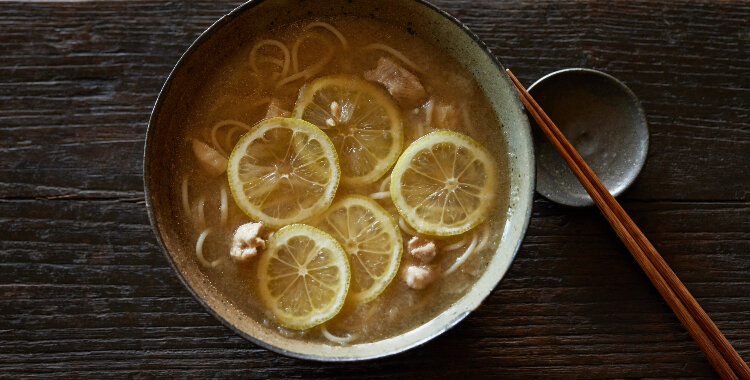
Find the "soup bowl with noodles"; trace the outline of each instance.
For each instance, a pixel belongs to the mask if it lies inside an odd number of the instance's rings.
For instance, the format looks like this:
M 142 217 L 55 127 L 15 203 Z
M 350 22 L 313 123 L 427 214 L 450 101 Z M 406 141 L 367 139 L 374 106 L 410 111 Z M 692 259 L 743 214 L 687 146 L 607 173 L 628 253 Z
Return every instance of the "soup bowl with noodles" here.
M 213 24 L 184 53 L 165 82 L 151 115 L 145 147 L 144 179 L 149 217 L 162 250 L 186 287 L 211 314 L 238 334 L 263 347 L 289 356 L 322 361 L 345 361 L 369 359 L 398 353 L 430 340 L 461 321 L 485 299 L 505 275 L 521 243 L 530 218 L 534 181 L 533 153 L 529 123 L 515 91 L 499 62 L 477 37 L 453 17 L 426 2 L 413 0 L 345 1 L 258 0 L 245 3 Z

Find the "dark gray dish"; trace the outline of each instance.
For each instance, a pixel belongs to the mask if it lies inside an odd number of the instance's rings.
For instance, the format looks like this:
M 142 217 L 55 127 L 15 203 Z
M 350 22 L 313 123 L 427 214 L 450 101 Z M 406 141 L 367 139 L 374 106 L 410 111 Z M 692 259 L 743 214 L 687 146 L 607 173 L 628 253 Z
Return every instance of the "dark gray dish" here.
M 613 195 L 618 196 L 632 184 L 645 163 L 649 145 L 649 133 L 645 114 L 637 97 L 626 85 L 610 75 L 596 70 L 580 68 L 572 68 L 551 73 L 535 82 L 528 90 Z M 534 140 L 536 152 L 537 184 L 536 190 L 542 195 L 555 202 L 571 206 L 592 206 L 593 201 L 553 147 L 538 129 L 534 127 Z
M 346 1 L 254 0 L 240 6 L 216 22 L 197 39 L 182 56 L 165 82 L 154 107 L 149 124 L 144 155 L 144 177 L 147 206 L 151 223 L 166 257 L 185 286 L 207 310 L 225 325 L 252 342 L 282 354 L 305 359 L 325 361 L 349 361 L 369 359 L 396 354 L 430 340 L 455 325 L 481 304 L 503 277 L 518 251 L 530 219 L 534 185 L 534 155 L 529 123 L 517 94 L 502 66 L 476 36 L 453 17 L 424 1 L 416 0 Z M 385 340 L 349 346 L 338 346 L 292 339 L 250 317 L 208 281 L 196 259 L 194 242 L 182 239 L 188 228 L 180 203 L 180 188 L 171 181 L 177 164 L 178 151 L 188 144 L 183 129 L 188 100 L 205 77 L 209 74 L 212 67 L 255 36 L 277 26 L 302 20 L 342 14 L 376 18 L 407 29 L 443 49 L 474 76 L 489 100 L 494 113 L 501 122 L 509 153 L 507 179 L 511 194 L 507 219 L 502 234 L 502 239 L 486 270 L 467 294 L 438 316 L 415 329 Z

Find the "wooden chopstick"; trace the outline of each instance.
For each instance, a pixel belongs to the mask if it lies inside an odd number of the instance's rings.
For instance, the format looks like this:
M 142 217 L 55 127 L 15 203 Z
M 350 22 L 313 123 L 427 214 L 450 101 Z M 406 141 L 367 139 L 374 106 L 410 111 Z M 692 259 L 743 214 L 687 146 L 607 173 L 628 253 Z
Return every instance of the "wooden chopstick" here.
M 601 194 L 609 207 L 623 223 L 629 233 L 670 286 L 719 350 L 726 358 L 734 370 L 745 378 L 750 378 L 750 369 L 690 293 L 638 227 L 606 189 L 597 177 L 541 108 L 521 85 L 512 73 L 508 71 L 516 87 L 524 90 L 522 97 L 526 98 L 555 136 L 580 167 L 584 168 L 583 172 Z
M 750 369 L 683 284 L 642 232 L 622 208 L 552 121 L 520 83 L 510 70 L 506 70 L 520 95 L 522 101 L 542 130 L 590 195 L 600 210 L 654 285 L 697 343 L 719 375 L 726 379 L 750 379 Z

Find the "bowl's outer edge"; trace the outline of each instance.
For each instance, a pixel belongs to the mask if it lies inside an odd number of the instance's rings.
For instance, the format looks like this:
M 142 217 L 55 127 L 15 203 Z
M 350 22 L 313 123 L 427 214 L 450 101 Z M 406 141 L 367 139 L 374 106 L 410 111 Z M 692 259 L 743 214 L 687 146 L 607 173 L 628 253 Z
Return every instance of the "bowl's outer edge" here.
M 471 311 L 461 312 L 436 332 L 421 340 L 395 350 L 364 357 L 334 357 L 303 354 L 278 347 L 258 339 L 225 320 L 218 312 L 208 305 L 186 280 L 166 247 L 153 207 L 152 193 L 149 184 L 151 177 L 149 152 L 153 145 L 154 123 L 160 111 L 164 96 L 168 91 L 180 66 L 218 29 L 229 23 L 243 13 L 268 0 L 250 0 L 220 18 L 198 36 L 182 55 L 170 72 L 160 91 L 151 113 L 147 129 L 143 155 L 144 166 L 143 171 L 144 191 L 148 216 L 160 248 L 182 283 L 199 303 L 212 315 L 223 324 L 239 335 L 262 347 L 281 354 L 302 359 L 331 362 L 369 360 L 394 355 L 425 343 L 454 326 L 466 317 Z M 530 221 L 534 196 L 535 167 L 530 125 L 519 97 L 515 92 L 511 99 L 513 106 L 524 115 L 521 121 L 525 126 L 528 144 L 525 150 L 529 153 L 529 164 L 530 186 L 522 191 L 529 195 L 525 210 L 524 221 L 520 235 L 505 273 L 512 264 L 524 239 Z M 437 13 L 457 26 L 475 42 L 502 73 L 502 80 L 512 86 L 503 66 L 485 44 L 468 27 L 446 12 L 425 0 L 404 0 L 418 3 Z M 489 290 L 482 298 L 483 301 L 503 279 L 504 275 L 498 281 L 493 289 Z

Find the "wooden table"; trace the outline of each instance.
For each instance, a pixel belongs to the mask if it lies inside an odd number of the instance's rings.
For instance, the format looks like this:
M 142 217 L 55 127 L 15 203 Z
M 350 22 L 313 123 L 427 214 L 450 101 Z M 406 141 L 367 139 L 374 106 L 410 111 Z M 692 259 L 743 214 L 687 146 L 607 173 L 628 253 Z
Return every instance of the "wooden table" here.
M 351 364 L 324 364 L 287 358 L 257 347 L 231 332 L 208 314 L 181 285 L 157 245 L 146 215 L 141 174 L 144 137 L 151 108 L 164 80 L 182 52 L 212 22 L 239 4 L 235 1 L 203 2 L 104 1 L 51 3 L 0 2 L 0 377 L 35 374 L 89 377 L 148 375 L 348 378 L 363 375 L 422 377 L 567 377 L 716 376 L 702 354 L 596 210 L 561 207 L 538 196 L 526 239 L 505 279 L 480 308 L 456 328 L 417 349 L 387 359 Z M 603 70 L 623 80 L 642 100 L 651 129 L 651 147 L 646 165 L 635 185 L 619 199 L 743 357 L 750 356 L 750 3 L 734 1 L 682 1 L 666 4 L 638 1 L 438 1 L 439 5 L 469 25 L 527 86 L 546 73 L 566 67 L 588 67 Z

